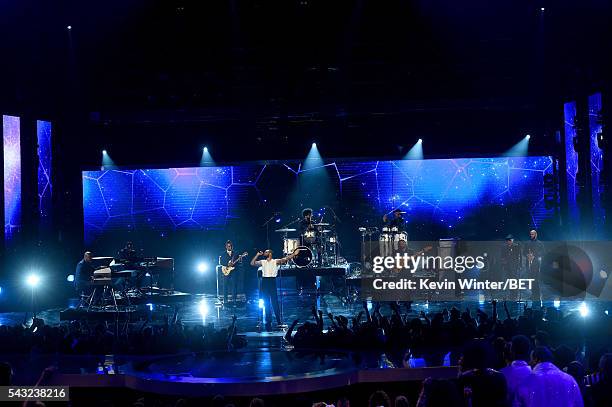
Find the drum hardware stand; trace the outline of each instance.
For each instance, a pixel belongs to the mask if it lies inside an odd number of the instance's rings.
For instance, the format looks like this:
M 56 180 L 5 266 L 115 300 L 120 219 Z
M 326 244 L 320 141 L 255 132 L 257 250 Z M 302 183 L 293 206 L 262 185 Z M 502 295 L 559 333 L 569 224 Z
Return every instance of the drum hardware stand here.
M 102 304 L 102 308 L 105 309 L 107 304 L 105 304 L 108 294 L 112 299 L 112 305 L 114 309 L 118 315 L 119 311 L 115 295 L 115 291 L 110 283 L 103 286 L 101 295 L 100 299 Z M 98 287 L 94 287 L 94 289 L 89 299 L 87 311 L 89 312 L 93 305 L 95 298 L 96 300 L 96 295 Z
M 279 276 L 278 280 L 279 280 L 280 302 L 279 306 L 280 314 L 280 319 L 281 323 L 278 327 L 284 330 L 288 329 L 288 325 L 285 323 L 284 318 L 284 306 L 283 308 L 284 301 L 284 297 L 282 289 L 282 269 L 279 268 Z
M 216 290 L 215 307 L 221 307 L 223 304 L 220 298 L 219 285 L 219 274 L 221 270 L 221 264 L 219 264 L 215 267 L 216 279 Z

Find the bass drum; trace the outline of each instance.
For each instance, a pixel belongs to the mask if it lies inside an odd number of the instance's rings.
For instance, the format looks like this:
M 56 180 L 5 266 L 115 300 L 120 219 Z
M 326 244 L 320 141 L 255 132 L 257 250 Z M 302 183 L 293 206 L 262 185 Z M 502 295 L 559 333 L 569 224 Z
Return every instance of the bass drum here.
M 305 246 L 299 246 L 294 250 L 299 251 L 293 259 L 294 264 L 298 267 L 307 267 L 312 262 L 313 258 L 313 253 L 311 249 Z

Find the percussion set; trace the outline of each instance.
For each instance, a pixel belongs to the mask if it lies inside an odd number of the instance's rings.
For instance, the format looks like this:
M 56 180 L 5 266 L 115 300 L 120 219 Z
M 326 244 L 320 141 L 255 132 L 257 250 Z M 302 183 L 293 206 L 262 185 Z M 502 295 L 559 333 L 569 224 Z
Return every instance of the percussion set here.
M 300 249 L 296 256 L 292 260 L 295 265 L 300 268 L 317 267 L 332 267 L 338 264 L 339 259 L 338 255 L 339 243 L 338 237 L 332 225 L 329 223 L 319 222 L 321 223 L 312 223 L 310 227 L 301 234 L 297 233 L 296 237 L 297 228 L 286 228 L 277 229 L 275 232 L 283 234 L 283 254 L 288 255 Z
M 402 240 L 406 241 L 408 240 L 408 236 L 406 232 L 402 231 L 397 227 L 384 226 L 381 231 L 378 238 L 379 242 L 384 243 L 393 243 L 393 246 L 396 248 L 398 242 Z M 376 227 L 360 227 L 358 229 L 362 236 L 362 241 L 370 241 L 374 240 L 372 236 L 379 233 L 379 229 Z
M 379 228 L 375 227 L 361 227 L 357 229 L 361 232 L 363 248 L 367 247 L 370 254 L 376 241 L 375 235 L 378 235 L 378 242 L 380 255 L 385 256 L 392 256 L 398 248 L 398 242 L 403 241 L 407 241 L 408 237 L 407 233 L 394 226 L 383 226 L 379 234 Z

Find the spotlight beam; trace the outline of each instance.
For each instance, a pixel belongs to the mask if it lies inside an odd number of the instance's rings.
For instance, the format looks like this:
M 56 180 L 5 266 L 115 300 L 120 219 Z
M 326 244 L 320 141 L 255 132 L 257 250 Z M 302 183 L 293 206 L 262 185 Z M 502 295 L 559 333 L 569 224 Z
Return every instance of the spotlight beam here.
M 116 168 L 116 166 L 114 162 L 105 148 L 103 151 L 102 149 L 102 168 L 105 169 L 111 169 Z
M 320 153 L 319 152 L 316 142 L 313 142 L 310 150 L 304 162 L 303 169 L 305 170 L 323 166 L 324 162 Z
M 204 146 L 202 150 L 202 154 L 200 164 L 200 166 L 214 166 L 215 164 L 214 160 L 213 159 L 207 146 Z
M 407 153 L 404 157 L 403 159 L 406 160 L 422 160 L 424 157 L 423 150 L 423 146 L 422 148 L 423 143 L 422 139 L 419 138 L 417 141 Z
M 503 156 L 510 157 L 523 157 L 528 156 L 529 143 L 531 136 L 528 134 L 517 143 L 503 154 Z

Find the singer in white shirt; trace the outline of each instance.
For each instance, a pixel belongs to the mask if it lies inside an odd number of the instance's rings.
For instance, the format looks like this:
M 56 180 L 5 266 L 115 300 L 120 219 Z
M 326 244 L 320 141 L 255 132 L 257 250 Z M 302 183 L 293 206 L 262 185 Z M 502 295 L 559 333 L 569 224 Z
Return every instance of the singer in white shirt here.
M 262 268 L 262 279 L 260 295 L 264 302 L 265 311 L 265 325 L 267 331 L 271 331 L 271 311 L 274 311 L 278 325 L 282 324 L 279 307 L 277 294 L 276 279 L 278 275 L 279 266 L 286 263 L 298 254 L 299 250 L 294 251 L 292 254 L 280 259 L 274 259 L 272 250 L 267 248 L 264 252 L 260 251 L 255 255 L 251 261 L 251 266 Z M 262 255 L 265 259 L 258 260 Z

